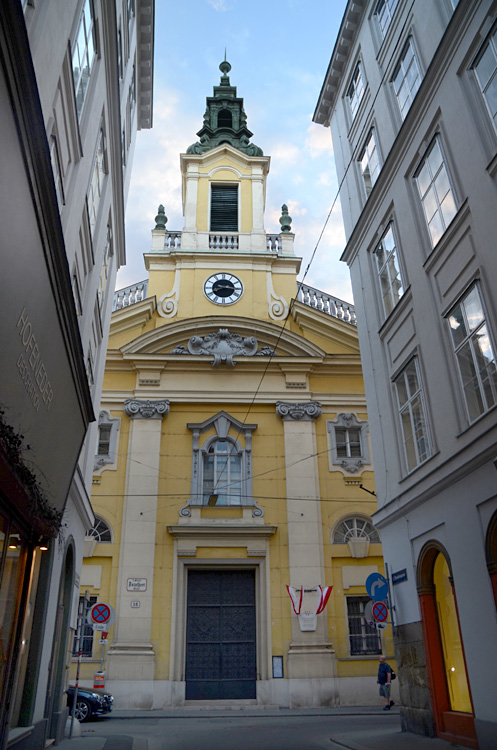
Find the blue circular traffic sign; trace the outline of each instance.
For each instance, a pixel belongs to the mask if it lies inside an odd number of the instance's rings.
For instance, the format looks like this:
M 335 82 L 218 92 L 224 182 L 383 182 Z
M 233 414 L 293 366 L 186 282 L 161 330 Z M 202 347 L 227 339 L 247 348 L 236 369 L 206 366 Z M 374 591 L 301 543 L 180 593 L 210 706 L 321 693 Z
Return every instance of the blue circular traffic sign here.
M 373 573 L 368 576 L 365 585 L 369 596 L 375 601 L 382 601 L 387 598 L 389 589 L 387 580 L 380 573 Z

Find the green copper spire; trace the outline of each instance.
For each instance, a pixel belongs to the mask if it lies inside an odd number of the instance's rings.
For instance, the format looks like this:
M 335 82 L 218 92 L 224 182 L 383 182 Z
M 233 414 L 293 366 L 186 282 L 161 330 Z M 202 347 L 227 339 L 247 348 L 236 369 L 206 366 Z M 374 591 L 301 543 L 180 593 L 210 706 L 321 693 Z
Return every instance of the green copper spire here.
M 249 140 L 253 134 L 247 127 L 247 119 L 243 104 L 243 98 L 237 97 L 236 87 L 232 86 L 228 75 L 231 69 L 231 65 L 226 59 L 226 51 L 225 58 L 221 63 L 219 67 L 222 74 L 219 86 L 214 87 L 213 96 L 206 99 L 207 106 L 203 120 L 203 127 L 197 133 L 200 140 L 187 149 L 187 154 L 202 154 L 214 148 L 223 143 L 227 143 L 250 156 L 263 156 L 263 151 Z

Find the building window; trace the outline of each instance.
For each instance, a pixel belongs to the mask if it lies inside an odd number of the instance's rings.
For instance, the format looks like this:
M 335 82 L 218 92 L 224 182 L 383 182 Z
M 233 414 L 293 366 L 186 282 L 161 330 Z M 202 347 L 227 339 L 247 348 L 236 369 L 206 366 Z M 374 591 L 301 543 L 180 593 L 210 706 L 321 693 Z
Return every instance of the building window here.
M 95 538 L 98 543 L 112 543 L 112 535 L 111 528 L 104 519 L 98 516 L 95 516 L 95 523 L 93 527 L 86 532 L 86 536 L 89 537 Z
M 454 349 L 470 421 L 474 420 L 494 406 L 497 401 L 497 374 L 494 350 L 486 322 L 484 310 L 478 286 L 474 285 L 469 291 L 449 314 L 448 319 Z
M 220 232 L 224 231 L 231 232 L 238 232 L 238 184 L 224 185 L 219 185 L 211 184 L 211 191 L 210 231 L 214 232 Z
M 94 632 L 92 626 L 86 622 L 86 615 L 91 606 L 97 602 L 97 596 L 89 596 L 87 604 L 85 601 L 85 597 L 79 597 L 79 607 L 82 608 L 83 614 L 83 618 L 81 626 L 81 639 L 79 643 L 78 632 L 75 633 L 73 642 L 72 655 L 74 658 L 79 656 L 78 645 L 83 657 L 91 658 L 93 654 L 93 648 Z
M 204 455 L 203 492 L 203 501 L 205 505 L 211 504 L 219 506 L 224 505 L 241 505 L 241 456 L 236 444 L 227 439 L 214 441 Z
M 399 301 L 404 293 L 404 288 L 393 229 L 393 225 L 391 223 L 378 245 L 375 249 L 374 253 L 380 284 L 384 316 L 387 317 Z
M 362 72 L 362 67 L 359 62 L 356 67 L 350 84 L 346 94 L 349 104 L 352 116 L 354 118 L 365 91 L 364 78 Z
M 366 143 L 359 159 L 359 163 L 367 197 L 370 194 L 380 171 L 380 164 L 374 129 L 371 129 L 367 139 Z
M 94 384 L 94 365 L 93 354 L 91 344 L 88 349 L 88 352 L 86 360 L 86 373 L 87 377 L 88 385 L 91 390 Z
M 72 60 L 74 85 L 78 117 L 80 116 L 88 87 L 92 67 L 96 52 L 94 40 L 94 25 L 92 4 L 91 0 L 85 0 L 80 23 L 73 50 Z
M 349 639 L 349 651 L 351 656 L 381 654 L 381 639 L 375 624 L 370 625 L 366 622 L 365 615 L 365 608 L 370 600 L 368 596 L 356 596 L 352 597 L 346 597 L 347 605 L 347 612 Z
M 72 274 L 72 280 L 71 278 L 73 296 L 76 312 L 78 316 L 82 315 L 83 310 L 81 297 L 80 286 L 77 270 L 76 267 Z
M 337 465 L 348 472 L 354 473 L 358 471 L 364 466 L 370 464 L 368 441 L 368 423 L 358 419 L 356 415 L 351 413 L 343 413 L 337 415 L 336 419 L 327 423 L 327 428 L 330 435 L 331 445 L 331 465 Z
M 405 119 L 421 83 L 421 74 L 411 37 L 404 48 L 399 61 L 393 75 L 392 82 L 402 119 Z
M 376 6 L 375 13 L 383 39 L 385 37 L 399 0 L 379 0 Z
M 120 427 L 120 419 L 111 417 L 108 411 L 101 411 L 99 415 L 98 426 L 98 440 L 95 458 L 94 471 L 97 471 L 110 464 L 115 464 L 117 443 L 118 441 L 118 434 Z
M 447 169 L 445 165 L 440 142 L 440 137 L 437 135 L 432 142 L 420 166 L 415 174 L 415 178 L 429 231 L 433 248 L 442 237 L 457 211 L 454 195 L 450 183 Z
M 62 172 L 60 162 L 59 150 L 56 135 L 52 134 L 49 142 L 51 163 L 58 206 L 60 212 L 65 202 L 63 189 Z
M 113 254 L 112 241 L 112 231 L 110 226 L 108 224 L 107 229 L 106 240 L 104 250 L 97 295 L 100 318 L 103 316 L 103 309 L 105 298 L 105 293 L 110 272 L 111 258 Z
M 350 517 L 340 522 L 336 527 L 333 533 L 332 544 L 345 544 L 351 539 L 364 539 L 374 543 L 379 543 L 380 539 L 379 534 L 370 521 L 364 518 L 358 517 Z
M 478 56 L 474 64 L 474 71 L 488 110 L 495 127 L 497 128 L 497 28 L 496 28 Z
M 254 424 L 243 424 L 223 411 L 199 424 L 188 423 L 188 428 L 193 432 L 193 446 L 191 492 L 191 505 L 254 505 L 252 485 L 252 434 L 258 426 Z M 201 435 L 210 431 L 211 435 L 201 444 Z
M 105 160 L 104 139 L 103 129 L 99 133 L 93 164 L 90 183 L 87 195 L 88 212 L 89 218 L 91 236 L 93 240 L 100 201 L 103 190 L 103 184 L 106 172 Z
M 395 383 L 403 437 L 404 452 L 408 471 L 412 470 L 431 455 L 431 446 L 426 416 L 417 357 L 414 357 L 396 379 Z

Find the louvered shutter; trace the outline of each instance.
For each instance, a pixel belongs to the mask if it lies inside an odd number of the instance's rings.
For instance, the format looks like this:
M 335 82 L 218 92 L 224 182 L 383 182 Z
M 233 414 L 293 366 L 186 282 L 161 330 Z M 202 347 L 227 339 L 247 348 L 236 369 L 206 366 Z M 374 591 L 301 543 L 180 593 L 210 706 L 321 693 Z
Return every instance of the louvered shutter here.
M 238 232 L 238 185 L 211 185 L 211 213 L 210 230 L 214 232 Z

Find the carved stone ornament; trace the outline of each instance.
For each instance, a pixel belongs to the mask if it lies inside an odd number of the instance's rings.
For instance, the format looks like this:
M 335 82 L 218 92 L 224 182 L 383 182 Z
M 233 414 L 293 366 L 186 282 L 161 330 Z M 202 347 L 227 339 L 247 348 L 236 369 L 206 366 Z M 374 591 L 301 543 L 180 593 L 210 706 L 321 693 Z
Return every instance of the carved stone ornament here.
M 320 403 L 315 401 L 309 402 L 279 402 L 276 403 L 276 412 L 284 421 L 288 421 L 292 420 L 297 421 L 313 421 L 320 417 L 322 412 L 322 407 Z
M 167 399 L 159 400 L 148 400 L 126 399 L 124 405 L 124 411 L 130 418 L 149 419 L 160 419 L 169 412 L 169 407 L 170 403 Z
M 213 356 L 212 366 L 219 366 L 222 362 L 231 367 L 236 364 L 233 360 L 233 356 L 275 356 L 274 350 L 267 346 L 262 347 L 258 352 L 258 343 L 256 338 L 252 336 L 244 338 L 238 334 L 230 333 L 228 329 L 221 329 L 216 333 L 208 334 L 204 337 L 194 336 L 188 341 L 187 347 L 179 345 L 169 352 L 173 354 L 184 354 Z

